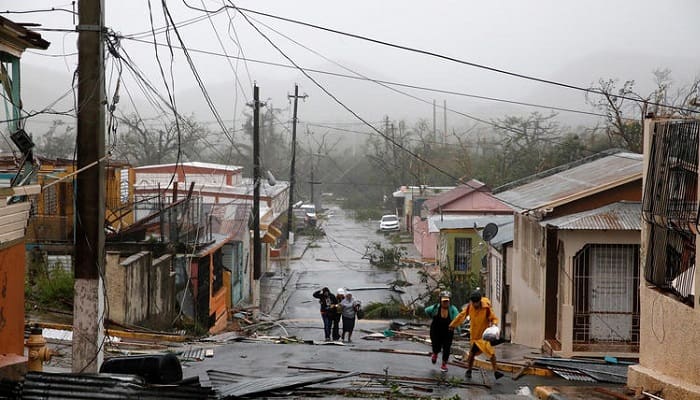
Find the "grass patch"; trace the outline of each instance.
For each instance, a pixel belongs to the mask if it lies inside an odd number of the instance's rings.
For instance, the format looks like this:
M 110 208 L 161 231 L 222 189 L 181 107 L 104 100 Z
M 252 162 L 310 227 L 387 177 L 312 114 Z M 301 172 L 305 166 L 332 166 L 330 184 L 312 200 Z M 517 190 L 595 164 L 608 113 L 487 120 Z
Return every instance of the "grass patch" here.
M 44 275 L 39 276 L 33 286 L 26 285 L 27 290 L 25 292 L 27 298 L 41 305 L 48 307 L 70 310 L 73 308 L 74 288 L 74 280 L 73 273 L 60 268 L 56 268 L 49 271 Z

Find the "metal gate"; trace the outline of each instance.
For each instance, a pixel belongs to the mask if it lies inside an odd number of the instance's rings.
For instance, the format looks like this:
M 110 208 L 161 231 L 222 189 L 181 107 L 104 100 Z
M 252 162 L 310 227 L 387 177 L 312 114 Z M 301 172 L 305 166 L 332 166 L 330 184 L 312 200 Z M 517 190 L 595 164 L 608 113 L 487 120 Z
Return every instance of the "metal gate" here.
M 639 270 L 639 245 L 613 245 L 591 244 L 584 247 L 574 258 L 574 342 L 582 343 L 613 342 L 639 343 Z

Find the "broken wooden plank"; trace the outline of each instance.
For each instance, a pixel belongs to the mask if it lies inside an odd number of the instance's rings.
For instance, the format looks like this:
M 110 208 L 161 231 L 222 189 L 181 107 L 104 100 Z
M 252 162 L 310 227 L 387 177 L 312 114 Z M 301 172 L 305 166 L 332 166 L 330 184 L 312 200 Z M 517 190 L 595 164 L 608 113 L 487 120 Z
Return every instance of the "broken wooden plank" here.
M 109 336 L 116 336 L 116 337 L 133 339 L 151 341 L 182 342 L 192 339 L 187 336 L 167 333 L 165 332 L 157 332 L 159 333 L 151 332 L 129 331 L 110 329 L 106 329 L 105 334 Z M 72 330 L 72 325 L 55 323 L 41 322 L 32 322 L 32 325 L 37 325 L 38 327 L 73 331 Z
M 528 368 L 532 366 L 532 361 L 529 361 L 524 365 L 516 372 L 512 378 L 513 380 L 517 380 L 521 378 L 525 373 Z
M 538 368 L 530 365 L 526 370 L 527 375 L 532 375 L 546 377 L 551 377 L 555 375 L 548 368 Z M 511 372 L 519 371 L 524 365 L 510 362 L 497 362 L 497 370 L 505 372 Z M 493 368 L 490 362 L 476 358 L 473 365 L 478 368 L 492 370 Z M 463 361 L 452 361 L 451 364 L 464 368 L 468 368 L 468 364 Z

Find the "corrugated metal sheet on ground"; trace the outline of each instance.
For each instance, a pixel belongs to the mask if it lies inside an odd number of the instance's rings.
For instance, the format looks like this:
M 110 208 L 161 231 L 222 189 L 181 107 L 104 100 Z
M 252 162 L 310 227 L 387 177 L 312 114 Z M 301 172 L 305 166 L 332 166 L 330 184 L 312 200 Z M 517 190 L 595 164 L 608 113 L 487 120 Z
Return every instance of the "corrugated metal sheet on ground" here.
M 565 230 L 641 230 L 641 203 L 623 201 L 608 205 L 592 210 L 573 214 L 540 222 L 541 226 L 551 225 L 556 226 L 560 229 Z
M 232 372 L 228 372 L 215 370 L 207 370 L 206 379 L 202 383 L 203 386 L 209 386 L 216 387 L 225 386 L 230 384 L 239 383 L 245 380 L 255 379 L 260 378 L 247 375 Z
M 200 361 L 204 360 L 205 356 L 205 349 L 201 348 L 191 348 L 187 350 L 186 350 L 179 355 L 180 360 L 191 360 Z
M 551 370 L 557 375 L 569 381 L 591 382 L 595 382 L 597 381 L 584 373 L 576 370 L 561 368 L 550 367 L 550 371 Z
M 90 375 L 84 374 L 55 374 L 35 372 L 30 372 L 25 376 L 25 380 L 20 389 L 21 399 L 35 400 L 54 399 L 193 399 L 216 399 L 214 393 L 211 389 L 198 386 L 173 385 L 163 386 L 147 386 L 142 379 L 136 376 L 109 374 Z
M 603 364 L 593 363 L 587 363 L 578 361 L 560 360 L 537 360 L 534 362 L 538 365 L 542 365 L 550 368 L 561 368 L 579 371 L 593 378 L 598 382 L 611 383 L 626 383 L 627 377 L 628 365 Z
M 641 178 L 643 155 L 627 152 L 620 152 L 602 157 L 599 154 L 588 159 L 581 160 L 571 164 L 555 168 L 510 184 L 502 188 L 495 188 L 494 193 L 497 198 L 511 205 L 515 205 L 522 210 L 540 207 L 575 194 L 627 179 Z
M 358 375 L 359 371 L 340 375 L 333 373 L 316 373 L 282 377 L 271 377 L 251 379 L 238 383 L 231 384 L 215 389 L 222 399 L 228 399 L 245 396 L 255 395 L 281 389 L 291 389 L 345 378 Z

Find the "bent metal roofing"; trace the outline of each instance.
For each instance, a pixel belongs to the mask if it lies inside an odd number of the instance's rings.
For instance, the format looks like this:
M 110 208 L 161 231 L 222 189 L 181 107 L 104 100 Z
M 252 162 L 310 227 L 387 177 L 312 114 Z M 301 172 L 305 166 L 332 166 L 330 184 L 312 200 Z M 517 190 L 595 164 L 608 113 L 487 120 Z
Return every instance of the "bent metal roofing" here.
M 575 164 L 569 168 L 557 167 L 558 172 L 550 174 L 535 180 L 526 179 L 526 183 L 496 194 L 494 196 L 514 207 L 518 211 L 542 208 L 566 203 L 606 189 L 641 179 L 643 158 L 641 154 L 620 151 L 616 153 L 593 159 L 588 162 Z

